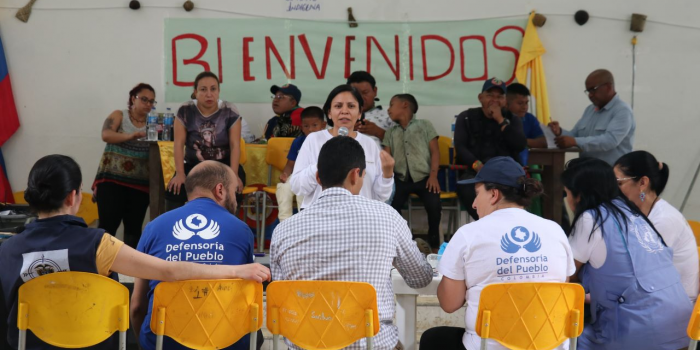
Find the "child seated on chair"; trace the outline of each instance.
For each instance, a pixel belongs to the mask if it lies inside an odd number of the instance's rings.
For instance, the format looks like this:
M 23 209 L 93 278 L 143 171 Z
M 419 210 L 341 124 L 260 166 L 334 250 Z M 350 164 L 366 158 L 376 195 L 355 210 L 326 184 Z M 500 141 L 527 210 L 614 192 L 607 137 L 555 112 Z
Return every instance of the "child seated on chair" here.
M 432 248 L 436 248 L 440 245 L 439 238 L 439 229 L 441 217 L 440 187 L 437 178 L 439 163 L 439 156 L 438 135 L 430 121 L 414 118 L 418 108 L 417 100 L 411 94 L 398 94 L 391 99 L 388 113 L 391 119 L 398 124 L 387 130 L 383 142 L 384 149 L 394 157 L 395 161 L 394 175 L 395 185 L 395 193 L 391 204 L 399 213 L 412 193 L 417 195 L 424 204 L 428 217 L 428 243 Z
M 302 111 L 301 116 L 302 130 L 303 134 L 298 136 L 293 142 L 288 153 L 286 165 L 279 177 L 280 181 L 277 185 L 277 190 L 276 195 L 278 203 L 278 217 L 280 222 L 292 216 L 293 207 L 293 198 L 294 194 L 288 181 L 292 174 L 297 156 L 306 137 L 310 133 L 322 130 L 326 128 L 326 124 L 323 111 L 318 107 L 313 106 L 307 108 Z M 304 200 L 299 196 L 297 196 L 297 203 L 300 203 Z

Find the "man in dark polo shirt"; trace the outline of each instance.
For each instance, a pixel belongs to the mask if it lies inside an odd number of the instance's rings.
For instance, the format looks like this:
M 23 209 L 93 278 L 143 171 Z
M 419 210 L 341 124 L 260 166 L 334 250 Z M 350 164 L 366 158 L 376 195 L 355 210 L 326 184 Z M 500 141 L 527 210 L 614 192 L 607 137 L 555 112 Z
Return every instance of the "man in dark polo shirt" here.
M 484 82 L 482 90 L 478 97 L 482 107 L 469 109 L 459 114 L 456 120 L 454 136 L 454 145 L 456 153 L 456 164 L 465 166 L 469 168 L 460 172 L 460 180 L 473 178 L 483 165 L 490 159 L 497 156 L 509 156 L 521 164 L 519 153 L 527 147 L 527 140 L 524 134 L 522 122 L 519 118 L 514 117 L 506 108 L 506 83 L 496 78 L 492 78 Z M 460 202 L 466 206 L 468 212 L 472 218 L 478 219 L 477 211 L 471 207 L 475 197 L 474 186 L 457 185 L 457 192 Z

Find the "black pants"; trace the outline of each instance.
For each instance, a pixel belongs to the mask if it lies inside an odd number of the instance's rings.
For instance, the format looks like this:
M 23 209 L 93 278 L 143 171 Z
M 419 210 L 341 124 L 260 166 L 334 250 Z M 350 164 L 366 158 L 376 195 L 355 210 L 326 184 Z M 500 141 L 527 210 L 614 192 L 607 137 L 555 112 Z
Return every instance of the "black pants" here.
M 115 235 L 118 228 L 123 220 L 124 228 L 124 243 L 135 249 L 141 236 L 142 228 L 146 211 L 149 205 L 149 194 L 135 189 L 110 182 L 104 182 L 97 185 L 97 193 L 96 197 L 97 201 L 99 220 L 99 228 L 103 229 L 110 234 Z
M 427 213 L 429 229 L 428 231 L 429 243 L 433 249 L 440 246 L 439 237 L 439 233 L 441 217 L 441 212 L 442 208 L 439 193 L 429 192 L 426 186 L 428 178 L 414 183 L 409 175 L 405 182 L 395 178 L 395 193 L 391 204 L 394 209 L 401 213 L 401 210 L 412 193 L 417 195 L 424 204 L 425 209 Z
M 431 328 L 424 332 L 421 337 L 419 342 L 420 350 L 441 350 L 445 349 L 456 350 L 466 350 L 462 342 L 462 338 L 465 332 L 465 328 L 441 326 L 443 327 L 437 327 Z
M 456 187 L 456 192 L 458 196 L 460 203 L 465 206 L 468 213 L 475 221 L 479 219 L 477 212 L 473 207 L 473 203 L 476 197 L 475 188 L 473 184 L 462 185 L 458 184 Z M 468 172 L 464 172 L 459 176 L 459 180 L 464 180 L 473 178 L 476 174 L 468 170 Z
M 165 192 L 165 211 L 169 211 L 180 207 L 184 205 L 187 201 L 187 193 L 183 184 L 180 189 L 179 195 L 167 190 L 167 188 Z M 246 175 L 243 166 L 239 165 L 238 172 L 238 177 L 241 178 L 242 183 L 245 185 L 246 181 Z M 190 166 L 186 163 L 185 166 L 185 175 L 189 174 L 194 165 Z M 238 204 L 242 203 L 243 199 L 243 195 L 236 193 L 236 200 Z M 231 185 L 235 186 L 238 184 L 233 184 Z

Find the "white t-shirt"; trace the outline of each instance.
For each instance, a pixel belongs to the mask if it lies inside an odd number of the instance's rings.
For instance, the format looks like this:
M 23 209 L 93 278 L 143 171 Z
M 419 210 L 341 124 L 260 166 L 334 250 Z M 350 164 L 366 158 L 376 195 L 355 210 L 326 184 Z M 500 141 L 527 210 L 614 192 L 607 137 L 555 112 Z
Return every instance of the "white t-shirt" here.
M 450 279 L 464 280 L 467 288 L 466 297 L 467 308 L 465 317 L 466 331 L 463 337 L 463 343 L 467 349 L 479 349 L 481 339 L 476 333 L 475 327 L 481 291 L 487 285 L 497 283 L 532 282 L 563 282 L 576 271 L 571 250 L 565 234 L 558 224 L 529 213 L 522 209 L 510 208 L 498 210 L 479 220 L 461 227 L 450 241 L 442 257 L 438 267 L 439 272 Z M 487 348 L 502 350 L 506 349 L 496 341 L 490 340 Z M 568 349 L 568 341 L 556 349 Z
M 391 120 L 389 116 L 387 111 L 380 106 L 378 106 L 364 113 L 365 119 L 374 123 L 380 128 L 386 131 L 397 124 Z M 378 146 L 380 150 L 383 149 L 382 142 L 378 137 L 370 135 L 364 135 L 375 141 Z
M 303 143 L 294 166 L 293 174 L 289 181 L 293 193 L 304 197 L 301 207 L 306 208 L 317 199 L 322 191 L 321 186 L 316 179 L 318 157 L 322 146 L 334 136 L 327 130 L 321 130 L 308 135 Z M 359 142 L 365 152 L 366 169 L 363 185 L 359 194 L 367 198 L 386 202 L 390 197 L 393 190 L 394 182 L 393 176 L 389 178 L 383 178 L 380 156 L 380 150 L 372 139 L 358 132 L 355 140 Z M 342 157 L 342 153 L 337 156 Z
M 691 228 L 682 214 L 670 204 L 663 199 L 659 199 L 654 205 L 648 217 L 666 243 L 668 247 L 672 248 L 673 254 L 673 263 L 680 275 L 683 286 L 686 292 L 693 301 L 697 299 L 699 286 L 699 275 L 698 252 L 696 240 Z
M 698 252 L 696 242 L 691 228 L 681 213 L 663 199 L 659 199 L 654 205 L 648 218 L 655 227 L 673 253 L 673 263 L 680 275 L 681 281 L 686 292 L 693 301 L 697 298 L 698 294 L 700 273 L 699 275 Z M 590 263 L 592 267 L 599 268 L 606 262 L 607 248 L 599 227 L 590 235 L 594 224 L 593 215 L 587 212 L 579 219 L 574 229 L 574 233 L 570 238 L 570 242 L 574 255 L 574 259 L 582 263 Z

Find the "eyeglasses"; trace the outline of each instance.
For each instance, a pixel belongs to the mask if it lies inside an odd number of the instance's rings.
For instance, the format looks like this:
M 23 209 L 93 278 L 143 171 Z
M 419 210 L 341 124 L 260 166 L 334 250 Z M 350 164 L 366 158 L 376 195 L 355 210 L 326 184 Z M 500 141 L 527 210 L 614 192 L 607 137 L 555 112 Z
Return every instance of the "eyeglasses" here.
M 144 103 L 146 104 L 150 104 L 154 106 L 157 105 L 157 101 L 155 100 L 148 99 L 147 97 L 143 96 L 140 97 L 138 96 L 135 97 L 140 100 Z
M 583 90 L 585 91 L 583 92 L 587 95 L 593 94 L 594 93 L 601 87 L 606 84 L 608 84 L 608 82 L 604 82 L 606 83 L 602 83 L 590 89 Z
M 273 95 L 272 94 L 271 99 L 276 100 L 281 100 L 287 98 L 287 99 L 291 99 L 292 97 L 288 95 L 281 94 L 279 95 Z
M 624 178 L 617 178 L 618 187 L 619 186 L 620 186 L 625 182 L 629 180 L 632 180 L 638 178 L 636 177 L 628 177 Z

